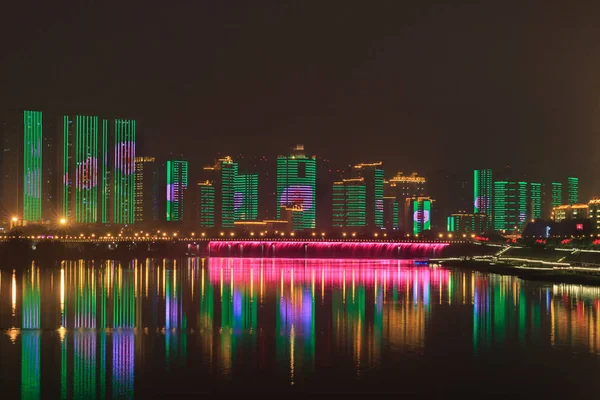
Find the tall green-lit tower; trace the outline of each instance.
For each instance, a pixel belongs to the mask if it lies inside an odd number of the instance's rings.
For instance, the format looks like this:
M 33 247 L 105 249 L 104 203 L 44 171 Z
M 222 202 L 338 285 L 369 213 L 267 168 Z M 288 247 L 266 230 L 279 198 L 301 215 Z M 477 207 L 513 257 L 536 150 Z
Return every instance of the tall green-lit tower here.
M 366 204 L 365 214 L 366 226 L 369 228 L 382 228 L 384 224 L 384 208 L 383 204 L 384 192 L 384 172 L 382 162 L 375 162 L 373 163 L 362 163 L 354 166 L 354 171 L 358 177 L 362 177 L 366 190 L 365 194 Z
M 541 183 L 530 182 L 530 219 L 534 220 L 541 218 L 542 208 L 542 187 Z
M 492 169 L 476 169 L 474 172 L 474 213 L 477 214 L 481 213 L 487 215 L 486 230 L 491 228 L 492 224 L 492 218 L 494 210 L 493 195 L 494 186 L 493 185 L 493 180 Z
M 236 221 L 254 221 L 258 219 L 258 174 L 239 174 L 234 177 L 235 192 L 234 195 L 234 215 Z
M 3 214 L 0 219 L 6 221 L 15 219 L 21 222 L 40 222 L 42 218 L 42 206 L 43 202 L 42 191 L 46 189 L 42 175 L 46 175 L 42 163 L 45 130 L 42 112 L 30 110 L 9 110 L 2 120 L 2 155 L 0 168 L 2 181 L 0 196 Z
M 61 163 L 61 173 L 60 177 L 62 190 L 60 191 L 61 217 L 71 222 L 88 224 L 98 222 L 99 200 L 104 188 L 99 183 L 99 163 L 99 150 L 102 121 L 98 116 L 72 115 L 64 115 L 61 122 L 62 143 L 59 147 Z
M 568 187 L 568 204 L 575 204 L 579 202 L 579 179 L 575 177 L 568 177 L 567 181 Z
M 521 181 L 517 182 L 511 181 L 496 181 L 494 184 L 494 230 L 501 232 L 508 232 L 522 229 L 527 221 L 528 201 L 528 183 Z
M 281 219 L 281 207 L 293 207 L 298 208 L 302 211 L 294 212 L 292 224 L 294 230 L 313 229 L 316 227 L 316 158 L 305 154 L 303 145 L 297 145 L 290 155 L 281 155 L 277 157 L 277 199 L 276 208 L 277 218 Z
M 188 162 L 181 160 L 170 160 L 166 162 L 166 222 L 183 222 L 184 216 L 185 193 L 188 185 Z
M 128 119 L 114 119 L 114 147 L 113 192 L 113 222 L 117 224 L 133 224 L 135 221 L 135 159 L 136 137 L 136 121 Z
M 221 228 L 233 228 L 235 220 L 236 177 L 238 174 L 238 163 L 233 161 L 231 157 L 226 157 L 219 160 L 221 171 Z
M 552 208 L 559 206 L 563 204 L 563 184 L 560 182 L 551 182 L 552 192 L 551 194 L 552 198 L 551 205 L 552 203 Z

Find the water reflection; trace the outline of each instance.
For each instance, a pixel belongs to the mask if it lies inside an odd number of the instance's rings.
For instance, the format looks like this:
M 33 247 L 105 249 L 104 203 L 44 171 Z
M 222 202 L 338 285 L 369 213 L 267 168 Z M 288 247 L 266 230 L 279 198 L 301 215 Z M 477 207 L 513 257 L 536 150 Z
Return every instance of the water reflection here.
M 466 365 L 495 352 L 514 352 L 520 349 L 567 349 L 573 353 L 598 353 L 600 349 L 600 289 L 580 286 L 527 283 L 516 278 L 481 273 L 416 266 L 407 261 L 245 259 L 217 258 L 208 259 L 86 262 L 63 262 L 59 267 L 40 269 L 34 264 L 23 269 L 0 270 L 0 326 L 5 334 L 0 337 L 0 377 L 6 394 L 20 394 L 22 398 L 129 398 L 137 394 L 170 393 L 176 386 L 187 393 L 201 393 L 220 387 L 270 385 L 291 388 L 329 385 L 336 378 L 350 382 L 370 382 L 373 371 L 388 371 L 402 360 L 425 360 L 445 357 L 454 350 Z M 393 377 L 379 374 L 377 380 L 394 384 Z

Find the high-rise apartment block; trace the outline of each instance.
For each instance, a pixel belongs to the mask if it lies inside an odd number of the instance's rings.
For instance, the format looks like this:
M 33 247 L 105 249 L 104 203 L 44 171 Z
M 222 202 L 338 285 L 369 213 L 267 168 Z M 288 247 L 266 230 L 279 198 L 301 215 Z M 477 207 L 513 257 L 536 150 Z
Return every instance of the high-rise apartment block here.
M 160 196 L 163 192 L 160 192 L 159 167 L 155 157 L 135 157 L 135 220 L 136 224 L 154 224 L 159 222 L 161 213 L 160 206 Z
M 494 184 L 494 217 L 493 225 L 495 231 L 504 232 L 510 232 L 522 229 L 527 221 L 528 199 L 528 183 L 521 181 L 517 182 L 513 181 L 496 181 Z
M 492 227 L 492 222 L 494 207 L 493 198 L 494 190 L 492 170 L 490 169 L 476 169 L 474 172 L 474 208 L 473 210 L 474 214 L 485 214 L 489 217 L 486 220 L 486 230 Z
M 568 195 L 568 204 L 575 204 L 579 202 L 579 179 L 575 177 L 568 177 L 567 181 Z
M 303 145 L 297 145 L 290 155 L 281 155 L 277 157 L 277 219 L 281 219 L 281 208 L 293 208 L 299 211 L 293 213 L 293 218 L 292 225 L 294 230 L 314 229 L 316 226 L 316 158 L 305 154 Z
M 188 162 L 183 160 L 170 160 L 166 162 L 166 222 L 183 222 L 185 213 L 185 200 L 188 183 Z

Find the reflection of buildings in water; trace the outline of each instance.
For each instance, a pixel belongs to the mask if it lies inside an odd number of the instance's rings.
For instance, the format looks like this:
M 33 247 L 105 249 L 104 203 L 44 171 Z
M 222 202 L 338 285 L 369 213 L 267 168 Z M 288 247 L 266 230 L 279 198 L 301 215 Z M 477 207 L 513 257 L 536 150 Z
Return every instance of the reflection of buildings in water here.
M 295 273 L 291 272 L 291 278 L 288 285 L 280 285 L 276 298 L 276 357 L 279 362 L 283 362 L 287 365 L 291 384 L 295 383 L 299 374 L 303 373 L 314 364 L 315 341 L 314 310 L 313 292 L 309 284 L 295 284 L 293 278 Z
M 22 275 L 22 327 L 25 329 L 40 329 L 40 324 L 40 273 L 39 268 L 34 266 L 32 261 L 31 267 Z
M 40 399 L 40 385 L 41 381 L 40 364 L 40 332 L 36 330 L 31 331 L 21 331 L 21 399 Z
M 134 368 L 135 362 L 134 357 L 135 333 L 131 330 L 112 330 L 112 394 L 113 398 L 132 398 L 134 393 Z
M 168 368 L 175 364 L 183 364 L 187 355 L 187 322 L 186 315 L 183 311 L 182 278 L 182 273 L 174 260 L 172 269 L 164 270 L 165 286 L 165 329 L 164 333 L 165 337 L 165 356 Z
M 476 352 L 482 349 L 487 350 L 494 344 L 504 344 L 511 341 L 517 342 L 522 345 L 529 343 L 539 343 L 542 339 L 542 329 L 548 322 L 543 316 L 549 312 L 548 303 L 540 301 L 539 295 L 544 298 L 546 289 L 535 288 L 536 293 L 529 293 L 523 283 L 519 278 L 514 277 L 474 273 L 473 331 L 473 347 Z
M 600 288 L 561 284 L 562 285 L 553 285 L 552 292 L 553 296 L 550 307 L 551 319 L 551 344 L 556 345 L 577 345 L 587 347 L 591 353 L 600 353 Z
M 73 344 L 73 375 L 71 380 L 73 383 L 73 397 L 78 399 L 89 398 L 94 398 L 96 395 L 96 377 L 97 359 L 96 355 L 97 349 L 97 336 L 95 331 L 77 331 L 72 334 Z M 105 370 L 101 370 L 100 373 L 105 374 Z

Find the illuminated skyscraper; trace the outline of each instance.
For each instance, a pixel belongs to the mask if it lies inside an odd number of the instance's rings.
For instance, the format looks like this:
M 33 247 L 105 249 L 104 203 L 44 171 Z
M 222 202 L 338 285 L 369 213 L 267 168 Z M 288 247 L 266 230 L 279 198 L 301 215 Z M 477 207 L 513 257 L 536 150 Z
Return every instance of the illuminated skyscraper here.
M 528 188 L 527 182 L 501 181 L 496 181 L 494 184 L 494 230 L 501 232 L 510 232 L 522 229 L 527 220 Z
M 188 162 L 181 160 L 168 160 L 166 164 L 166 222 L 183 222 L 184 216 L 185 193 L 188 185 Z
M 578 203 L 579 199 L 579 179 L 575 177 L 568 177 L 568 204 L 574 204 Z
M 370 228 L 383 228 L 383 219 L 384 209 L 383 205 L 384 189 L 384 171 L 382 166 L 382 162 L 377 162 L 373 163 L 364 163 L 353 166 L 356 174 L 364 179 L 364 184 L 366 188 L 366 226 Z
M 236 178 L 238 174 L 238 166 L 237 162 L 234 162 L 230 156 L 219 160 L 221 171 L 221 228 L 234 228 L 235 216 Z
M 494 189 L 492 177 L 492 169 L 479 169 L 474 171 L 474 214 L 482 213 L 488 216 L 486 220 L 488 225 L 486 228 L 489 229 L 492 222 L 493 208 L 492 198 L 493 200 L 493 189 Z
M 135 183 L 135 154 L 136 124 L 135 120 L 121 119 L 110 120 L 96 116 L 74 115 L 64 115 L 60 120 L 60 139 L 56 147 L 59 160 L 59 187 L 58 196 L 59 208 L 58 217 L 67 219 L 71 222 L 88 224 L 100 222 L 104 223 L 133 224 L 135 215 L 134 199 Z
M 133 224 L 135 221 L 135 212 L 134 208 L 135 200 L 135 154 L 136 132 L 136 121 L 125 119 L 114 119 L 114 166 L 113 173 L 114 191 L 112 194 L 114 204 L 113 213 L 113 222 L 117 224 Z
M 529 215 L 531 220 L 533 220 L 541 218 L 542 208 L 542 187 L 541 183 L 537 183 L 531 182 L 530 185 L 530 197 L 529 208 L 530 206 Z
M 561 182 L 552 182 L 552 208 L 556 207 L 562 204 L 563 204 L 563 186 Z
M 66 115 L 62 118 L 60 131 L 62 135 L 61 143 L 58 147 L 61 171 L 59 178 L 61 189 L 58 194 L 61 206 L 61 218 L 66 218 L 72 222 L 89 224 L 99 222 L 99 199 L 105 200 L 104 192 L 105 188 L 102 179 L 108 167 L 104 152 L 100 153 L 99 148 L 104 149 L 108 135 L 108 125 L 106 121 L 94 116 L 75 115 L 71 116 Z M 106 204 L 101 203 L 101 211 L 105 212 Z M 105 139 L 101 144 L 99 137 Z M 99 161 L 99 154 L 103 154 Z
M 40 222 L 42 218 L 42 209 L 43 173 L 42 159 L 43 137 L 43 119 L 41 111 L 21 110 L 11 110 L 6 115 L 3 122 L 2 133 L 2 155 L 1 172 L 2 178 L 1 203 L 3 210 L 2 220 L 7 221 L 13 218 L 26 222 Z
M 413 197 L 405 199 L 404 216 L 404 226 L 408 233 L 407 227 L 412 226 L 411 233 L 415 235 L 431 229 L 431 218 L 432 200 L 428 197 Z
M 160 218 L 159 207 L 159 167 L 154 157 L 135 157 L 135 224 L 150 224 L 158 222 Z
M 235 221 L 254 221 L 258 219 L 258 174 L 239 174 L 234 177 L 235 188 L 234 201 L 234 211 Z
M 196 200 L 197 216 L 196 220 L 201 228 L 213 228 L 216 226 L 215 205 L 215 188 L 212 182 L 207 180 L 199 182 L 197 184 Z
M 281 219 L 281 214 L 280 210 L 281 206 L 301 208 L 302 211 L 293 213 L 293 218 L 292 225 L 294 230 L 313 229 L 316 227 L 316 160 L 314 156 L 306 156 L 303 145 L 297 145 L 290 156 L 281 155 L 277 157 L 277 218 Z
M 333 191 L 332 226 L 335 228 L 362 228 L 366 227 L 367 223 L 366 217 L 367 213 L 367 202 L 366 197 L 367 189 L 364 178 L 355 178 L 345 179 L 341 181 L 334 182 L 332 193 Z

